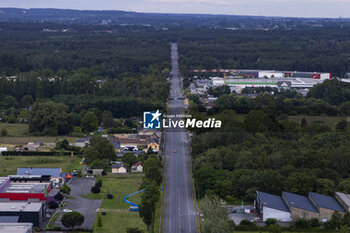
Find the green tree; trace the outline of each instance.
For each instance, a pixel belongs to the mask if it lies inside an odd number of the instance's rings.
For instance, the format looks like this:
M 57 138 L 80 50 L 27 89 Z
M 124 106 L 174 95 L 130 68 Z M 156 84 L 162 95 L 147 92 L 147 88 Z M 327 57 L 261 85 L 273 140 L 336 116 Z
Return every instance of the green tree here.
M 345 120 L 343 120 L 339 122 L 336 124 L 336 130 L 341 131 L 342 131 L 346 130 L 347 126 L 347 121 Z
M 160 185 L 162 181 L 162 174 L 161 172 L 162 164 L 160 160 L 156 158 L 150 158 L 145 161 L 144 166 L 145 178 L 155 182 L 158 185 Z
M 102 226 L 102 220 L 100 215 L 98 215 L 97 224 L 97 226 L 101 228 Z
M 68 108 L 66 105 L 59 103 L 55 103 L 51 101 L 45 102 L 38 102 L 33 105 L 33 108 L 31 113 L 31 117 L 29 125 L 29 132 L 34 133 L 40 133 L 46 135 L 66 135 L 71 132 L 72 126 L 70 123 L 68 115 Z
M 25 108 L 27 108 L 32 105 L 34 101 L 33 102 L 33 97 L 29 95 L 27 95 L 23 96 L 20 100 L 20 105 Z
M 98 127 L 98 119 L 96 115 L 92 112 L 87 112 L 82 119 L 81 123 L 81 127 L 84 132 L 91 132 L 97 129 Z
M 2 137 L 4 137 L 8 135 L 8 133 L 6 129 L 4 128 L 2 128 L 0 133 Z
M 276 224 L 271 224 L 271 226 L 270 224 L 268 228 L 269 232 L 270 233 L 280 233 L 281 232 L 280 227 Z
M 94 161 L 96 163 L 94 167 L 94 168 L 98 168 L 107 169 L 111 166 L 109 165 L 108 164 L 106 168 L 106 161 L 116 160 L 116 156 L 115 151 L 113 146 L 107 139 L 102 137 L 99 135 L 95 135 L 90 138 L 90 147 L 84 149 L 83 151 L 83 155 L 85 159 L 87 164 L 91 165 Z M 98 163 L 99 166 L 97 166 Z M 102 167 L 100 167 L 101 164 Z
M 128 164 L 128 165 L 129 170 L 132 165 L 133 164 L 137 162 L 137 157 L 132 153 L 125 153 L 122 158 L 122 161 Z
M 66 194 L 70 194 L 71 190 L 71 189 L 67 184 L 63 184 L 60 188 L 60 192 Z
M 74 211 L 69 213 L 64 213 L 61 220 L 62 223 L 65 227 L 70 228 L 73 230 L 74 230 L 74 227 L 82 225 L 84 221 L 84 217 L 81 213 Z
M 139 206 L 140 212 L 139 210 L 140 217 L 144 220 L 142 221 L 146 224 L 148 231 L 149 229 L 149 228 L 152 223 L 154 211 L 154 207 L 150 200 L 142 200 L 141 204 Z

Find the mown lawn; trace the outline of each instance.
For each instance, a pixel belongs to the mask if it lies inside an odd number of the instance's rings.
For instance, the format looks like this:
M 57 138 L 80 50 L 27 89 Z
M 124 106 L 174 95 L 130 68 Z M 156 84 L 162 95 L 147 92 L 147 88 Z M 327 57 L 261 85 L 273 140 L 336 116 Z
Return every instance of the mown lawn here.
M 75 169 L 80 170 L 82 165 L 78 164 L 82 159 L 78 157 L 64 156 L 0 156 L 0 176 L 15 175 L 18 167 L 57 167 L 62 168 L 64 172 L 71 172 Z
M 14 124 L 4 123 L 0 123 L 0 129 L 5 129 L 7 130 L 8 136 L 15 137 L 28 135 L 28 124 Z
M 140 217 L 138 212 L 134 213 L 128 211 L 130 205 L 124 202 L 123 199 L 124 196 L 132 193 L 138 191 L 140 185 L 142 181 L 142 176 L 138 175 L 132 175 L 131 174 L 127 175 L 113 176 L 101 177 L 102 183 L 101 193 L 97 194 L 90 194 L 83 196 L 92 199 L 103 199 L 103 202 L 101 208 L 105 210 L 107 216 L 103 216 L 100 214 L 102 221 L 102 227 L 97 227 L 97 219 L 96 217 L 94 228 L 94 232 L 99 233 L 114 233 L 125 232 L 127 228 L 132 227 L 137 227 L 146 231 L 147 228 Z M 141 198 L 142 197 L 138 194 L 127 199 L 139 205 Z M 108 193 L 112 194 L 114 198 L 110 200 L 106 198 Z
M 55 143 L 58 138 L 64 138 L 68 140 L 70 142 L 75 142 L 76 137 L 62 137 L 40 136 L 33 136 L 29 135 L 28 128 L 28 124 L 18 124 L 0 123 L 0 130 L 4 128 L 5 129 L 7 130 L 8 134 L 7 136 L 3 137 L 0 136 L 0 146 L 21 145 L 26 144 L 29 142 L 48 142 L 53 143 L 54 141 Z

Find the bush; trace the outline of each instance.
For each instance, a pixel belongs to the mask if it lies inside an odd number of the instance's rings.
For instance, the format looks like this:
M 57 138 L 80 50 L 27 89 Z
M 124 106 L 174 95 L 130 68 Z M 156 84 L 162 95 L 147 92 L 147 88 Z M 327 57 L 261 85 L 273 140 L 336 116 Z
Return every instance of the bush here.
M 242 220 L 239 225 L 236 226 L 236 231 L 254 231 L 258 229 L 258 226 L 253 222 L 248 221 L 250 220 Z
M 54 210 L 58 208 L 59 207 L 58 203 L 54 201 L 50 201 L 48 204 L 48 208 L 52 210 Z
M 102 176 L 106 176 L 107 174 L 107 173 L 104 169 L 102 172 Z
M 111 194 L 107 194 L 107 198 L 109 199 L 113 199 L 113 195 Z
M 101 181 L 100 179 L 96 181 L 95 186 L 101 188 L 102 186 L 102 179 Z
M 272 224 L 268 227 L 269 233 L 280 233 L 281 232 L 280 227 L 276 224 Z
M 277 220 L 273 218 L 268 218 L 265 222 L 266 225 L 269 226 L 275 224 L 277 224 Z
M 62 201 L 64 199 L 64 195 L 63 194 L 59 192 L 60 193 L 57 193 L 54 197 L 54 199 L 58 201 Z
M 2 128 L 1 131 L 1 136 L 4 137 L 8 135 L 8 133 L 6 129 Z
M 96 194 L 100 193 L 101 189 L 100 191 L 100 187 L 96 186 L 94 186 L 91 188 L 91 192 L 95 194 Z
M 145 232 L 141 229 L 137 228 L 127 228 L 126 231 L 126 233 L 143 233 Z
M 101 214 L 102 216 L 106 216 L 106 212 L 102 212 Z
M 62 185 L 60 188 L 60 192 L 64 193 L 65 194 L 70 194 L 71 190 L 71 188 L 66 184 Z

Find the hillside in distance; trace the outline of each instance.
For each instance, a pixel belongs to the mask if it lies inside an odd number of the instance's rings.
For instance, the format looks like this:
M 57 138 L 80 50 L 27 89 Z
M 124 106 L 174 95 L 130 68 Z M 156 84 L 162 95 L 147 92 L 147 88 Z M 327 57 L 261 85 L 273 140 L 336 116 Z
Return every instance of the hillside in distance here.
M 41 9 L 35 8 L 31 9 L 15 8 L 0 8 L 0 22 L 48 22 L 68 24 L 84 24 L 107 25 L 137 25 L 174 28 L 226 28 L 232 30 L 248 29 L 259 30 L 286 30 L 312 28 L 335 26 L 341 26 L 350 24 L 350 19 L 334 19 L 312 18 L 295 18 L 273 17 L 251 16 L 218 15 L 198 14 L 190 14 L 142 13 L 122 11 L 106 10 L 101 11 L 87 10 L 55 9 Z

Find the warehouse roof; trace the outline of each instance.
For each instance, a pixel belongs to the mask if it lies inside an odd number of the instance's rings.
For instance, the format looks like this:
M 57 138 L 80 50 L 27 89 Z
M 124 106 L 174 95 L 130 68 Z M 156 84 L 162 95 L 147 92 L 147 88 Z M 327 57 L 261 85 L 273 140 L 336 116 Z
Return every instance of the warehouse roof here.
M 291 207 L 293 207 L 310 211 L 314 212 L 318 212 L 314 205 L 311 202 L 307 197 L 300 195 L 287 192 L 282 192 L 282 195 Z
M 350 207 L 350 195 L 348 194 L 337 192 L 335 192 L 338 197 L 344 202 L 347 207 Z
M 0 223 L 16 223 L 18 222 L 19 216 L 0 216 Z
M 256 192 L 264 207 L 275 209 L 287 212 L 290 212 L 288 208 L 281 197 L 279 196 L 266 193 L 258 191 L 256 191 Z
M 17 168 L 17 175 L 51 175 L 51 177 L 63 177 L 66 175 L 64 174 L 63 174 L 60 168 Z
M 49 183 L 30 183 L 26 182 L 28 183 L 12 183 L 4 189 L 5 190 L 1 193 L 44 193 L 49 185 L 51 184 Z
M 0 223 L 0 232 L 13 233 L 26 233 L 31 232 L 32 228 L 33 228 L 33 224 L 31 223 Z
M 27 202 L 0 202 L 0 212 L 20 212 L 18 211 L 25 212 L 39 212 L 42 207 L 42 203 L 38 202 L 39 203 Z
M 309 197 L 313 199 L 317 206 L 328 209 L 335 210 L 341 212 L 345 212 L 345 211 L 341 206 L 336 200 L 336 199 L 330 196 L 328 196 L 312 192 L 309 192 Z

